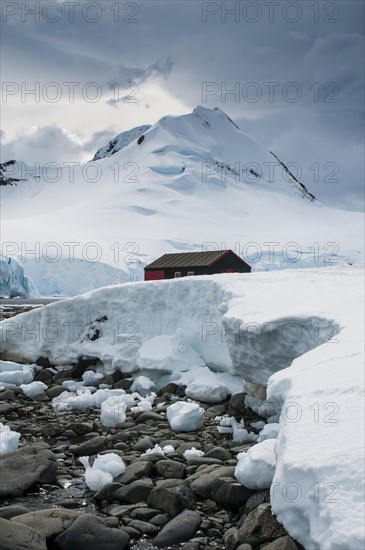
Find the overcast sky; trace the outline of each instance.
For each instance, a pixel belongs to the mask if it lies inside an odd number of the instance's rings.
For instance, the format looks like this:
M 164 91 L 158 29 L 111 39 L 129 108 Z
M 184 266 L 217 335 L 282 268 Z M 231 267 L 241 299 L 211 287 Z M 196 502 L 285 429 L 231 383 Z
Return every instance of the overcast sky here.
M 272 0 L 231 2 L 169 1 L 124 2 L 104 0 L 97 2 L 64 0 L 15 2 L 2 0 L 2 17 L 2 160 L 14 158 L 32 163 L 84 161 L 116 134 L 137 125 L 155 122 L 166 114 L 178 115 L 189 112 L 198 104 L 221 108 L 235 120 L 243 131 L 252 135 L 286 162 L 297 163 L 303 183 L 321 200 L 330 205 L 359 210 L 363 208 L 364 156 L 364 1 L 302 0 L 295 2 Z

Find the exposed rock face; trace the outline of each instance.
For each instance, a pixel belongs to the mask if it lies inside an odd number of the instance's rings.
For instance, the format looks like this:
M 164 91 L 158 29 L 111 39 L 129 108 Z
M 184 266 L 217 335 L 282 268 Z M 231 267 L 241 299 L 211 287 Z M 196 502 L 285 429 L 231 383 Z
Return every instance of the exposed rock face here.
M 56 481 L 57 475 L 57 466 L 56 457 L 53 452 L 46 449 L 38 449 L 34 447 L 24 447 L 11 453 L 0 456 L 0 467 L 2 474 L 2 482 L 0 485 L 0 498 L 4 498 L 20 496 L 28 489 L 38 482 L 43 483 L 50 483 Z
M 38 531 L 20 523 L 15 522 L 0 518 L 0 546 L 1 550 L 47 550 L 46 537 Z

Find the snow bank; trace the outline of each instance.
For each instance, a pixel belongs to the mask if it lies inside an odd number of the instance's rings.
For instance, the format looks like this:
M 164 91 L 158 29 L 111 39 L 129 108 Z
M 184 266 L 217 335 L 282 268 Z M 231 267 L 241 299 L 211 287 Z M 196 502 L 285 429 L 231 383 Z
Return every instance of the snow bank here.
M 262 430 L 261 430 L 257 440 L 258 443 L 268 439 L 276 439 L 279 432 L 280 426 L 280 424 L 276 423 L 269 423 L 264 426 Z
M 18 448 L 19 441 L 21 434 L 17 432 L 11 430 L 9 426 L 0 423 L 0 454 L 5 454 L 10 453 L 14 451 Z
M 179 401 L 167 407 L 167 416 L 169 424 L 172 430 L 179 432 L 189 432 L 198 430 L 203 426 L 204 418 L 204 409 L 197 404 Z
M 24 267 L 19 260 L 5 256 L 0 256 L 0 297 L 5 298 L 20 297 L 25 298 L 36 297 L 40 295 L 35 284 L 28 274 L 25 274 Z
M 272 508 L 291 535 L 307 548 L 325 550 L 340 548 L 362 549 L 365 543 L 362 529 L 364 513 L 362 485 L 364 457 L 363 388 L 363 267 L 341 267 L 240 274 L 232 274 L 130 284 L 104 288 L 82 296 L 56 303 L 2 322 L 3 359 L 32 363 L 40 356 L 48 357 L 52 364 L 71 364 L 82 356 L 94 358 L 102 363 L 105 370 L 118 369 L 145 375 L 138 367 L 141 345 L 155 337 L 165 335 L 173 337 L 180 328 L 183 332 L 185 341 L 211 371 L 242 377 L 249 383 L 267 387 L 266 418 L 279 419 L 280 431 L 274 443 L 277 463 L 271 492 Z M 300 498 L 296 499 L 286 491 L 289 483 L 296 483 Z M 177 379 L 190 373 L 174 371 L 167 375 Z M 39 325 L 39 338 L 33 335 Z M 156 383 L 152 370 L 148 375 Z
M 238 461 L 235 471 L 235 476 L 241 484 L 248 488 L 257 490 L 270 488 L 275 473 L 276 459 L 274 450 L 275 444 L 275 440 L 269 439 L 251 447 L 248 451 L 237 455 Z
M 86 484 L 90 490 L 97 491 L 107 484 L 112 482 L 114 478 L 124 473 L 126 469 L 126 467 L 122 459 L 116 453 L 109 453 L 102 455 L 97 455 L 92 466 L 90 466 L 90 460 L 88 456 L 79 457 L 80 462 L 82 463 L 85 469 L 85 478 Z

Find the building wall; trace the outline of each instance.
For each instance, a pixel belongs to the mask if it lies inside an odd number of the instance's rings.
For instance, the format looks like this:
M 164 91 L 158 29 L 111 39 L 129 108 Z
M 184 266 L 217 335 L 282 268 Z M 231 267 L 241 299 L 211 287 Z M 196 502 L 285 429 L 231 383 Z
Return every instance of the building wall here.
M 228 272 L 236 272 L 241 273 L 250 272 L 251 268 L 247 266 L 237 257 L 233 254 L 228 254 L 209 267 L 182 267 L 166 268 L 163 270 L 149 270 L 145 271 L 145 280 L 171 279 L 175 277 L 175 272 L 180 272 L 182 277 L 187 277 L 189 272 L 193 271 L 195 275 L 206 275 L 215 274 Z

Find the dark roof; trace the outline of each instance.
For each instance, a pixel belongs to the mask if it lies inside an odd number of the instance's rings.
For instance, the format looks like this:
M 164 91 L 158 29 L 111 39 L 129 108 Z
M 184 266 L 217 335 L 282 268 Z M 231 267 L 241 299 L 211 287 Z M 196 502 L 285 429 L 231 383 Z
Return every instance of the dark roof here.
M 145 269 L 159 269 L 179 267 L 205 267 L 211 265 L 229 253 L 236 255 L 232 250 L 222 250 L 218 251 L 206 251 L 182 253 L 165 254 L 150 264 L 145 267 Z M 248 265 L 246 262 L 237 256 L 242 262 Z

